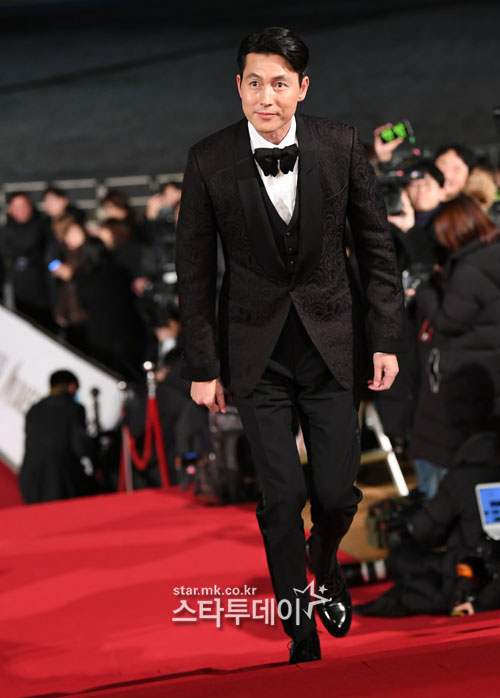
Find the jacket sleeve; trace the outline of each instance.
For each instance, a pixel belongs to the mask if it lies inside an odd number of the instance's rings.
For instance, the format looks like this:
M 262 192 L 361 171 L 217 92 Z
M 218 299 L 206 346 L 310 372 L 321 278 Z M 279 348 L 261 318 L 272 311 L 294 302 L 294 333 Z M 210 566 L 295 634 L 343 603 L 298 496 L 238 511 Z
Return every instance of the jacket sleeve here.
M 473 606 L 476 612 L 494 610 L 500 609 L 500 575 L 497 571 L 490 581 L 480 592 L 477 598 L 473 603 Z
M 176 240 L 176 266 L 178 283 L 179 303 L 183 341 L 183 358 L 181 377 L 191 381 L 205 381 L 217 378 L 219 374 L 215 315 L 217 264 L 217 228 L 211 202 L 198 163 L 195 150 L 190 149 L 183 184 L 183 188 Z
M 353 139 L 351 157 L 348 204 L 347 213 L 353 237 L 356 257 L 368 307 L 368 331 L 372 352 L 396 353 L 406 350 L 404 312 L 404 299 L 402 285 L 393 241 L 390 233 L 384 201 L 374 172 L 364 152 L 363 147 L 358 138 L 357 130 L 353 128 Z
M 441 545 L 445 543 L 448 537 L 450 530 L 457 521 L 460 515 L 460 510 L 457 504 L 457 498 L 453 494 L 453 490 L 457 488 L 456 473 L 452 471 L 446 474 L 439 486 L 438 492 L 430 501 L 427 506 L 420 509 L 410 518 L 408 528 L 414 538 L 421 543 L 431 546 Z
M 459 262 L 452 271 L 449 279 L 445 282 L 441 304 L 434 318 L 434 324 L 437 330 L 446 335 L 456 335 L 461 334 L 472 326 L 474 319 L 481 307 L 481 303 L 475 294 L 475 289 L 481 288 L 484 283 L 480 271 L 470 264 L 463 262 Z

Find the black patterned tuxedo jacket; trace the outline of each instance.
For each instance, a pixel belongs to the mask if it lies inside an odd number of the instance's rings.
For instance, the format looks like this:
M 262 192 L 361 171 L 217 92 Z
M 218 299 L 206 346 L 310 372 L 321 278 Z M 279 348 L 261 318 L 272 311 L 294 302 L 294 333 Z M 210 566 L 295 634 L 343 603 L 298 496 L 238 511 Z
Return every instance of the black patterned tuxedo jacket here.
M 184 349 L 183 377 L 194 382 L 219 378 L 235 395 L 249 394 L 261 376 L 277 341 L 292 303 L 318 351 L 338 381 L 346 388 L 352 387 L 369 345 L 370 351 L 397 353 L 404 345 L 403 294 L 392 241 L 388 230 L 385 207 L 376 179 L 353 127 L 328 120 L 296 114 L 300 153 L 298 187 L 300 225 L 298 255 L 293 276 L 289 273 L 277 247 L 261 191 L 245 119 L 205 139 L 191 148 L 185 173 L 177 237 L 176 259 Z M 346 215 L 349 221 L 366 302 L 361 302 L 346 255 L 344 238 Z M 219 301 L 217 322 L 215 308 L 217 232 L 220 236 L 226 268 Z M 365 323 L 368 333 L 368 345 L 363 332 Z

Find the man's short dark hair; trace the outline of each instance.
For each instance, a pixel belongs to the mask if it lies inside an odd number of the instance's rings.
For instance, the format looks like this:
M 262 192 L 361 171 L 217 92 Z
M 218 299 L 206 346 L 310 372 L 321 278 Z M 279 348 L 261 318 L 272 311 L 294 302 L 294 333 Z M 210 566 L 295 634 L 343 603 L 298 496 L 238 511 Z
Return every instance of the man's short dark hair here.
M 445 179 L 443 174 L 439 168 L 434 163 L 432 159 L 428 158 L 421 158 L 411 163 L 407 169 L 407 173 L 411 180 L 420 179 L 426 174 L 430 175 L 438 183 L 440 187 L 444 186 Z
M 459 144 L 448 144 L 438 148 L 434 157 L 434 161 L 435 160 L 442 155 L 450 151 L 455 151 L 457 155 L 461 158 L 466 165 L 470 171 L 474 167 L 475 163 L 475 156 L 472 150 L 466 146 Z
M 260 32 L 249 35 L 243 39 L 239 47 L 237 57 L 240 77 L 242 78 L 246 63 L 246 56 L 250 53 L 257 53 L 269 55 L 274 54 L 282 56 L 288 61 L 294 72 L 298 73 L 300 85 L 306 73 L 309 57 L 309 49 L 299 36 L 292 31 L 288 29 L 280 27 L 269 27 Z
M 48 194 L 52 194 L 57 197 L 60 198 L 68 198 L 68 196 L 65 191 L 57 187 L 53 186 L 48 186 L 44 191 L 42 197 L 43 199 Z
M 51 374 L 49 381 L 51 389 L 58 388 L 67 387 L 72 384 L 76 384 L 77 388 L 79 387 L 79 383 L 77 377 L 71 371 L 67 370 L 58 370 Z
M 26 192 L 22 191 L 16 191 L 9 193 L 7 196 L 7 205 L 10 205 L 14 198 L 21 197 L 27 200 L 31 205 L 33 208 L 33 203 L 31 200 L 30 196 Z

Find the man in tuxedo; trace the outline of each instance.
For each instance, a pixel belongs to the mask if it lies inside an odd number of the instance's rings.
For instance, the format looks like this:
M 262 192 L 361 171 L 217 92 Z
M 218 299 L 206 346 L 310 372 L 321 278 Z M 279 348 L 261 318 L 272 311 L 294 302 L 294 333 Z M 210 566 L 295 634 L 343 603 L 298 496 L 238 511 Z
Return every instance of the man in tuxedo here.
M 403 295 L 383 200 L 354 128 L 325 119 L 295 115 L 297 104 L 306 98 L 308 50 L 301 38 L 288 29 L 271 28 L 245 38 L 239 47 L 237 84 L 245 119 L 197 143 L 190 151 L 184 181 L 176 251 L 181 319 L 185 341 L 183 376 L 192 381 L 191 397 L 214 412 L 226 410 L 223 385 L 231 393 L 249 439 L 263 494 L 256 513 L 264 541 L 269 569 L 285 632 L 291 637 L 290 663 L 322 658 L 313 611 L 314 607 L 330 634 L 341 637 L 348 631 L 351 618 L 351 601 L 336 558 L 339 542 L 349 527 L 362 495 L 354 484 L 360 457 L 357 415 L 358 397 L 368 350 L 373 356 L 374 373 L 367 385 L 375 391 L 388 389 L 398 371 L 395 353 L 403 347 Z M 361 301 L 346 254 L 344 237 L 346 216 L 349 220 L 365 298 Z M 305 533 L 301 514 L 309 490 L 313 525 L 307 555 L 318 586 L 307 586 Z M 311 475 L 308 489 L 297 451 L 294 429 L 298 415 L 304 435 Z M 226 263 L 216 322 L 217 233 L 221 242 Z M 364 314 L 369 333 L 365 339 Z

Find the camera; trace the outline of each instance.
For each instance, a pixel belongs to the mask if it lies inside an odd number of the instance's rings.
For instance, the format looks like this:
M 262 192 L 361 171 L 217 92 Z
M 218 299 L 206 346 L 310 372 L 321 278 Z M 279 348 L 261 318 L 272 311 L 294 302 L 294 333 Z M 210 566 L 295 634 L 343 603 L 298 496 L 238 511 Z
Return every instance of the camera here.
M 410 177 L 406 174 L 404 170 L 399 169 L 397 170 L 391 170 L 379 176 L 378 180 L 380 184 L 387 210 L 388 216 L 396 216 L 401 214 L 403 210 L 402 206 L 401 191 L 410 181 Z
M 411 491 L 409 495 L 400 497 L 384 499 L 370 506 L 365 525 L 369 544 L 378 547 L 390 548 L 400 544 L 412 536 L 408 525 L 408 521 L 412 514 L 421 509 L 425 501 L 425 497 L 418 489 Z

